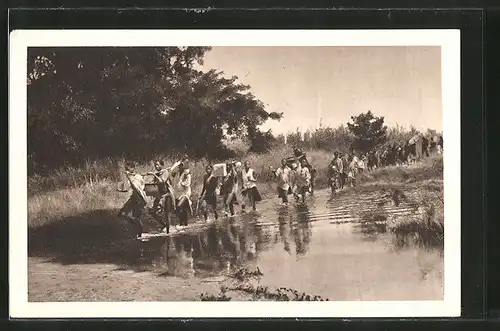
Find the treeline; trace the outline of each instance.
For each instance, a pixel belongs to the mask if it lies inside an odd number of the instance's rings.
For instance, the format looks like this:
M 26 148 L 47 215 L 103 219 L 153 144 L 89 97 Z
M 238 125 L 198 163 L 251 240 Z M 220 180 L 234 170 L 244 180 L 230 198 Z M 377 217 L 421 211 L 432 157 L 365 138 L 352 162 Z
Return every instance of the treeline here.
M 356 116 L 352 116 L 350 122 L 335 128 L 329 127 L 323 127 L 313 130 L 309 130 L 302 132 L 297 129 L 296 132 L 277 135 L 274 141 L 274 146 L 299 146 L 305 149 L 330 151 L 328 152 L 338 151 L 344 153 L 350 153 L 354 151 L 364 153 L 376 148 L 382 148 L 395 145 L 404 145 L 413 137 L 418 134 L 422 134 L 430 138 L 442 134 L 433 129 L 428 129 L 424 132 L 420 132 L 414 127 L 407 128 L 402 126 L 388 127 L 384 124 L 385 117 L 376 117 L 371 111 L 367 111 Z
M 305 149 L 348 152 L 352 151 L 365 152 L 383 144 L 403 143 L 417 133 L 416 129 L 388 128 L 384 123 L 384 117 L 377 117 L 370 111 L 352 117 L 350 122 L 335 128 L 328 127 L 302 133 L 298 132 L 274 136 L 271 131 L 263 132 L 258 127 L 268 120 L 280 120 L 283 115 L 266 109 L 263 103 L 249 92 L 250 86 L 239 83 L 236 76 L 228 78 L 216 70 L 200 71 L 204 56 L 210 47 L 69 47 L 65 48 L 28 48 L 28 174 L 43 175 L 55 169 L 79 167 L 95 160 L 132 158 L 139 161 L 147 161 L 158 155 L 168 155 L 175 158 L 177 154 L 187 154 L 194 158 L 217 160 L 254 153 L 263 153 L 280 146 L 300 146 Z
M 249 86 L 238 83 L 237 77 L 225 78 L 223 73 L 213 70 L 206 72 L 198 69 L 210 47 L 146 47 L 142 48 L 104 47 L 70 47 L 66 48 L 28 48 L 28 166 L 29 174 L 40 173 L 66 165 L 79 165 L 87 160 L 115 157 L 147 159 L 157 154 L 171 153 L 188 154 L 194 157 L 220 158 L 232 153 L 222 142 L 226 134 L 248 139 L 254 152 L 267 147 L 270 133 L 261 132 L 257 127 L 269 119 L 279 120 L 282 114 L 267 111 L 262 102 L 249 92 Z

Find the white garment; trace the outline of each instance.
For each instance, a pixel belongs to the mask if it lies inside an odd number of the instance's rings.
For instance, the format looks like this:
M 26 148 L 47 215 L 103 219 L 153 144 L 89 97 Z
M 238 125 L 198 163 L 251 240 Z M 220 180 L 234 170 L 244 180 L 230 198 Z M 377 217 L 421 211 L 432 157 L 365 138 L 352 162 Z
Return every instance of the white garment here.
M 279 167 L 276 171 L 276 175 L 278 179 L 278 187 L 284 190 L 288 190 L 290 186 L 290 173 L 291 171 L 289 167 L 285 166 L 285 168 L 281 167 Z
M 130 184 L 133 190 L 139 194 L 145 202 L 148 202 L 146 194 L 144 190 L 145 186 L 145 181 L 142 175 L 134 173 L 129 173 L 131 174 L 127 174 Z
M 185 196 L 189 199 L 191 195 L 191 175 L 188 169 L 187 169 L 181 174 L 180 174 L 177 186 L 177 189 L 176 196 L 180 198 L 183 196 Z
M 242 169 L 243 184 L 243 188 L 245 189 L 249 189 L 255 187 L 256 187 L 255 179 L 254 174 L 254 170 L 251 168 L 247 169 L 249 170 Z
M 309 169 L 306 167 L 299 166 L 296 172 L 296 176 L 295 180 L 297 187 L 304 187 L 309 186 L 311 177 L 310 174 Z

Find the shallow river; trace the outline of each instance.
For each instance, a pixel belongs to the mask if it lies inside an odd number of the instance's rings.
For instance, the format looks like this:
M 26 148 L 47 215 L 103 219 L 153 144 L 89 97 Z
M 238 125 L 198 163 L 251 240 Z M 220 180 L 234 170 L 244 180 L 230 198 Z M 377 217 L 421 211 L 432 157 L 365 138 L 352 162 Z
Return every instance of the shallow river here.
M 413 247 L 396 248 L 394 236 L 385 231 L 384 224 L 363 224 L 356 215 L 363 211 L 375 209 L 380 198 L 376 195 L 331 197 L 328 191 L 319 191 L 310 197 L 305 205 L 292 203 L 287 207 L 279 205 L 276 200 L 266 201 L 258 205 L 258 212 L 222 219 L 209 228 L 198 233 L 183 234 L 170 238 L 157 238 L 141 245 L 142 256 L 136 262 L 136 267 L 156 270 L 174 277 L 197 277 L 205 280 L 223 275 L 240 266 L 247 266 L 251 269 L 259 268 L 263 274 L 259 285 L 278 287 L 287 287 L 333 300 L 443 300 L 443 257 L 436 251 Z M 386 212 L 403 216 L 411 212 L 408 208 L 392 206 L 384 207 Z

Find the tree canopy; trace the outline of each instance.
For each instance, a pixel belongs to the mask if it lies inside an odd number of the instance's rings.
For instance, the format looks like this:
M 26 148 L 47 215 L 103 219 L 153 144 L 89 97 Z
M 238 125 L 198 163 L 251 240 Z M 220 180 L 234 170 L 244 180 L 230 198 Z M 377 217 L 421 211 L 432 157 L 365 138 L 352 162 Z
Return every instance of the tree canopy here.
M 250 87 L 237 82 L 237 77 L 226 78 L 223 72 L 214 70 L 204 71 L 197 69 L 203 62 L 203 56 L 211 47 L 70 47 L 66 48 L 29 48 L 28 53 L 28 156 L 31 170 L 39 170 L 44 167 L 52 168 L 65 163 L 77 163 L 89 158 L 124 156 L 139 158 L 148 158 L 155 154 L 171 152 L 186 153 L 196 157 L 218 158 L 228 151 L 222 143 L 225 129 L 230 134 L 248 138 L 260 144 L 265 133 L 261 133 L 257 127 L 269 119 L 279 120 L 283 114 L 267 111 L 263 103 L 248 91 Z
M 385 142 L 387 138 L 386 134 L 387 132 L 387 126 L 384 125 L 384 117 L 375 117 L 370 110 L 368 112 L 359 114 L 358 116 L 351 116 L 352 123 L 347 123 L 347 127 L 355 137 L 352 148 L 365 153 L 371 150 L 375 147 Z

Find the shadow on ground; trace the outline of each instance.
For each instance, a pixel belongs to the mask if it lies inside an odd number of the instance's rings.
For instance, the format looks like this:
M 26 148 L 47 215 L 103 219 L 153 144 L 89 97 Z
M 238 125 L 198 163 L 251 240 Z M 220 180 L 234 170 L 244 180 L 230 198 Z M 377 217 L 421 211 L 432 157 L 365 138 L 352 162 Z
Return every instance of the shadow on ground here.
M 194 262 L 197 270 L 208 273 L 217 272 L 225 268 L 228 262 L 234 264 L 241 260 L 245 260 L 255 255 L 251 248 L 250 237 L 255 236 L 260 243 L 266 240 L 259 229 L 251 227 L 252 221 L 246 218 L 252 215 L 246 215 L 244 221 L 248 226 L 242 227 L 236 227 L 233 218 L 218 222 L 198 232 L 181 234 L 170 238 L 153 238 L 147 242 L 142 242 L 135 239 L 133 228 L 127 221 L 118 219 L 116 210 L 97 210 L 92 212 L 53 221 L 38 228 L 29 228 L 28 233 L 28 256 L 42 258 L 50 262 L 66 265 L 75 264 L 113 264 L 117 266 L 117 270 L 133 270 L 137 272 L 165 269 L 165 263 L 168 263 L 168 272 L 163 272 L 162 276 L 175 275 L 186 266 L 192 270 Z M 146 217 L 143 221 L 146 231 L 154 230 L 157 225 Z
M 37 228 L 29 228 L 28 233 L 28 256 L 47 258 L 55 262 L 66 264 L 104 263 L 123 264 L 133 264 L 141 255 L 141 242 L 133 239 L 134 233 L 132 227 L 125 220 L 121 220 L 116 216 L 117 212 L 113 210 L 96 210 L 91 212 L 54 221 Z

